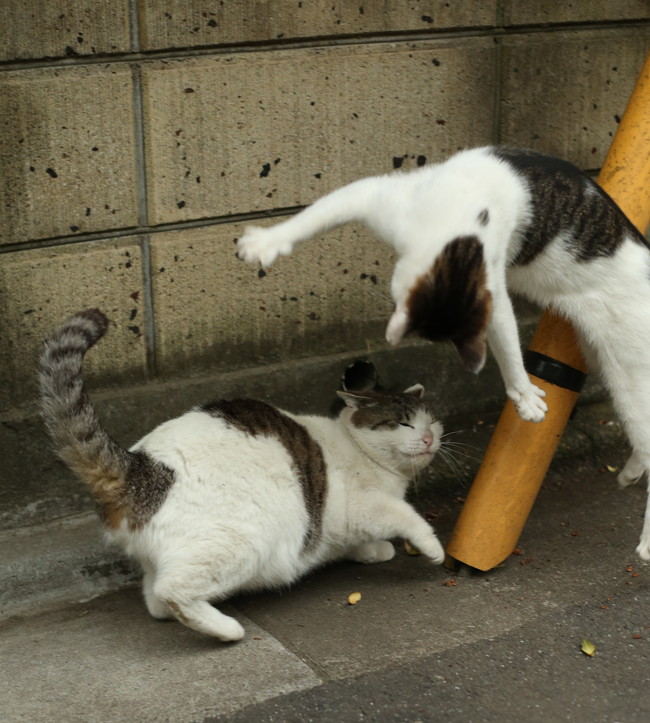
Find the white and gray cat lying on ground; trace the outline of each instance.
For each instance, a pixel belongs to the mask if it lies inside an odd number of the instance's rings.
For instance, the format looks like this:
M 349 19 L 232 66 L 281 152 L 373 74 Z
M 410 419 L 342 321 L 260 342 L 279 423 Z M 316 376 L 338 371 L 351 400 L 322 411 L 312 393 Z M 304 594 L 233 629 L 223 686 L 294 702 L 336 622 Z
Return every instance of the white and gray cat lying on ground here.
M 365 563 L 387 561 L 395 555 L 390 538 L 406 537 L 435 564 L 443 562 L 445 552 L 429 524 L 403 499 L 410 480 L 431 461 L 441 444 L 442 427 L 424 402 L 422 385 L 415 385 L 400 394 L 338 392 L 346 405 L 337 419 L 291 414 L 251 399 L 222 400 L 205 404 L 157 427 L 127 451 L 109 437 L 84 391 L 81 371 L 84 354 L 107 331 L 108 321 L 98 309 L 89 309 L 70 317 L 59 331 L 46 341 L 40 362 L 41 410 L 59 456 L 95 494 L 109 536 L 142 565 L 144 596 L 148 611 L 156 618 L 176 618 L 191 628 L 224 641 L 239 640 L 245 633 L 240 623 L 210 605 L 242 591 L 287 585 L 317 566 L 343 557 Z
M 503 147 L 486 147 L 460 152 L 445 162 L 413 171 L 363 179 L 330 193 L 288 220 L 268 228 L 248 227 L 238 243 L 239 257 L 268 267 L 280 254 L 289 254 L 296 243 L 351 221 L 363 222 L 399 254 L 390 286 L 396 308 L 387 326 L 387 339 L 394 344 L 411 330 L 430 340 L 451 340 L 468 369 L 478 373 L 485 362 L 487 340 L 499 366 L 508 393 L 523 420 L 541 422 L 547 410 L 543 392 L 530 381 L 524 367 L 509 289 L 568 318 L 576 328 L 589 366 L 600 371 L 632 443 L 633 453 L 618 478 L 622 487 L 634 483 L 650 470 L 650 245 L 601 188 L 571 163 L 533 152 Z M 643 560 L 650 560 L 650 502 L 637 551 Z

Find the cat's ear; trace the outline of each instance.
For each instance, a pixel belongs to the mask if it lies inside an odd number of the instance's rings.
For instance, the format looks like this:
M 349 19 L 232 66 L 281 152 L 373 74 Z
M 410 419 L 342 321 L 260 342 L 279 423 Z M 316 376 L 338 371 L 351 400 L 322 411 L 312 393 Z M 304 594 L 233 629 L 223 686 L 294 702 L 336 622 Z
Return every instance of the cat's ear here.
M 466 368 L 473 373 L 478 374 L 485 364 L 487 353 L 487 347 L 484 335 L 480 334 L 476 336 L 459 340 L 454 340 L 454 343 Z
M 423 386 L 424 385 L 418 384 L 413 385 L 405 390 L 404 390 L 403 394 L 408 394 L 416 397 L 417 399 L 421 399 L 424 394 L 425 390 Z
M 346 406 L 356 409 L 364 407 L 374 406 L 377 402 L 375 398 L 366 394 L 346 391 L 337 391 L 337 395 L 345 402 Z
M 398 306 L 392 315 L 386 329 L 386 339 L 391 345 L 395 345 L 399 343 L 403 337 L 409 330 L 409 319 L 407 311 L 404 307 Z

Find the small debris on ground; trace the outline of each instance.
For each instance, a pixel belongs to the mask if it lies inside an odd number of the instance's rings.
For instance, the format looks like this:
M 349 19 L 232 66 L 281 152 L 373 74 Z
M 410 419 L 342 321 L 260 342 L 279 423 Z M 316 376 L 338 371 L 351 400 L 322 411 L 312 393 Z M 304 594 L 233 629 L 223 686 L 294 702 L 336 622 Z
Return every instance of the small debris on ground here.
M 592 657 L 596 651 L 596 648 L 592 642 L 586 638 L 581 641 L 581 650 L 586 656 Z

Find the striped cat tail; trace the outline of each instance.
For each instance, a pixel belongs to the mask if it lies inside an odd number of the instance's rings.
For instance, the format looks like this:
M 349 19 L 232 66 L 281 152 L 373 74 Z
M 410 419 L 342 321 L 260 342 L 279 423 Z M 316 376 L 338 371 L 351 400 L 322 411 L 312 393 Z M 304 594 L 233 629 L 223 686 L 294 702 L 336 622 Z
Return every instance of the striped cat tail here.
M 102 427 L 98 417 L 85 392 L 81 373 L 83 359 L 86 353 L 107 331 L 108 319 L 99 309 L 88 309 L 77 313 L 70 317 L 59 330 L 46 340 L 39 362 L 40 405 L 42 417 L 53 440 L 56 453 L 81 479 L 90 489 L 103 507 L 108 526 L 116 526 L 129 511 L 128 493 L 125 482 L 133 454 L 115 444 Z

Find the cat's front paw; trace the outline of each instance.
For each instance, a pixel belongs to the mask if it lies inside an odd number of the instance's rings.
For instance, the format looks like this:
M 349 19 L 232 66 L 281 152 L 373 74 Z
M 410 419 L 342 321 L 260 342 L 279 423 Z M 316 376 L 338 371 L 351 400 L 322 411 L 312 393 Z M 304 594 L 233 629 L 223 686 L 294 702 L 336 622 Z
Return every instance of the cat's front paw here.
M 429 558 L 432 563 L 438 565 L 443 563 L 445 559 L 445 552 L 443 546 L 435 535 L 433 535 L 432 539 L 428 540 L 425 545 L 421 540 L 416 546 L 419 550 Z
M 243 234 L 237 241 L 237 254 L 240 259 L 252 264 L 259 263 L 264 267 L 268 267 L 274 262 L 278 255 L 288 255 L 291 251 L 291 244 L 285 241 L 280 241 L 276 238 L 272 228 L 266 228 L 251 226 L 246 228 Z
M 507 394 L 514 404 L 519 415 L 524 421 L 541 422 L 548 410 L 548 406 L 544 400 L 545 392 L 537 386 L 531 384 L 524 388 L 511 388 L 507 390 Z

